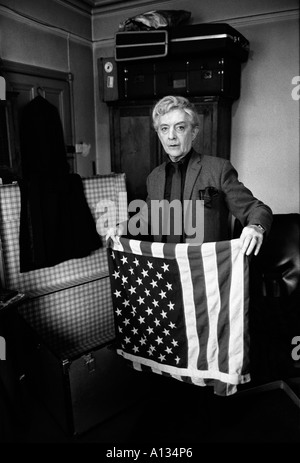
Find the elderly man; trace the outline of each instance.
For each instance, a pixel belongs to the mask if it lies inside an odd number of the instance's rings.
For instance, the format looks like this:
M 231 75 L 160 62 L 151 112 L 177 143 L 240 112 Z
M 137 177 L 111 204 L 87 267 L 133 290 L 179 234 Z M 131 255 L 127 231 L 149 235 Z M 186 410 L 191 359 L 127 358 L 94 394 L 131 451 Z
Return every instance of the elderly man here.
M 201 216 L 203 231 L 201 242 L 221 241 L 231 239 L 229 226 L 231 214 L 239 220 L 244 227 L 240 237 L 242 252 L 248 255 L 252 254 L 257 255 L 263 242 L 263 234 L 269 232 L 272 222 L 272 211 L 267 205 L 253 196 L 252 192 L 239 181 L 237 172 L 229 161 L 222 158 L 200 154 L 193 149 L 192 145 L 199 131 L 199 125 L 197 111 L 191 102 L 184 97 L 176 96 L 165 96 L 155 106 L 152 114 L 153 124 L 162 145 L 169 159 L 154 169 L 147 178 L 147 204 L 138 215 L 141 222 L 150 226 L 153 240 L 167 242 L 190 242 L 189 236 L 186 232 L 186 211 L 190 212 L 190 228 Z M 169 208 L 161 209 L 168 212 L 169 225 L 164 227 L 165 221 L 163 217 L 163 227 L 154 227 L 152 209 L 163 200 L 168 204 L 175 200 L 181 204 L 187 204 L 187 208 L 182 207 L 182 211 L 179 215 L 175 213 L 171 217 Z M 114 240 L 125 232 L 125 227 L 124 223 L 108 231 L 108 235 Z M 204 206 L 202 215 L 196 215 L 200 204 Z M 183 226 L 176 227 L 176 220 L 183 219 Z

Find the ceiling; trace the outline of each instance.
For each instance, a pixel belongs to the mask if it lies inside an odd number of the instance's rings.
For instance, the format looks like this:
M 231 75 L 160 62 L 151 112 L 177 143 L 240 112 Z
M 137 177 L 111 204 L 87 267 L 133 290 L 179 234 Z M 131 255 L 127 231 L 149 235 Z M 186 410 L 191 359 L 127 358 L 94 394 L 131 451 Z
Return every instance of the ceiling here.
M 124 4 L 129 2 L 131 0 L 80 0 L 81 2 L 92 6 L 93 7 L 95 7 L 107 5 Z
M 112 5 L 120 4 L 120 6 L 123 4 L 127 3 L 131 0 L 78 0 L 82 3 L 92 7 L 93 8 L 105 6 L 109 5 L 114 6 Z
M 156 3 L 155 0 L 60 0 L 67 4 L 70 4 L 80 9 L 94 13 L 103 11 L 115 11 L 125 9 L 131 7 L 143 6 L 151 8 L 150 5 Z

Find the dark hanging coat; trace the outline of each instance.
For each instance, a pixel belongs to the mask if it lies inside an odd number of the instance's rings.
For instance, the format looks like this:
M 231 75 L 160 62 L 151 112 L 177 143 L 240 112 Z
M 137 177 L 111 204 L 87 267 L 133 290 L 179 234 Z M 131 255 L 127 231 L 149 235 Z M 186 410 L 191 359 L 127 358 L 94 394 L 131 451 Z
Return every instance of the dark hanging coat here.
M 20 271 L 24 272 L 40 268 L 56 265 L 68 259 L 85 257 L 95 250 L 102 246 L 102 241 L 96 230 L 95 222 L 85 198 L 81 177 L 77 174 L 70 174 L 66 153 L 62 126 L 58 110 L 44 98 L 38 96 L 25 106 L 21 117 L 20 128 L 22 171 L 22 178 L 19 182 L 21 194 L 20 241 Z

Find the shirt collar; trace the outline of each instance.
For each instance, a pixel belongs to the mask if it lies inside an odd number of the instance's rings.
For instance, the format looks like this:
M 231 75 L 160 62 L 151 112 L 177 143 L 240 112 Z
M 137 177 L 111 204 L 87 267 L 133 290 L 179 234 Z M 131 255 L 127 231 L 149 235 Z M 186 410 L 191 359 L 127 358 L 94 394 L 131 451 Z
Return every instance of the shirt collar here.
M 193 149 L 191 149 L 184 157 L 177 162 L 173 162 L 168 156 L 168 158 L 166 162 L 167 166 L 169 166 L 175 164 L 187 165 L 188 161 L 189 162 L 192 152 Z

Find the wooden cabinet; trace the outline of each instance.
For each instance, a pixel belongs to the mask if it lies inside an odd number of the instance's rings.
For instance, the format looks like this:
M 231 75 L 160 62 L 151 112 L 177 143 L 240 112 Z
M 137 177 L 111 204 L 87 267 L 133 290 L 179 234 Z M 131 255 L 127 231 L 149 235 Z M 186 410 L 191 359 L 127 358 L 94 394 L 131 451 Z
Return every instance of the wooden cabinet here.
M 146 178 L 153 168 L 164 161 L 164 154 L 156 133 L 152 126 L 151 113 L 155 102 L 151 100 L 145 101 L 115 101 L 109 103 L 110 112 L 112 170 L 116 172 L 125 172 L 127 181 L 128 200 L 146 199 Z M 230 159 L 231 115 L 232 100 L 217 96 L 189 98 L 195 104 L 199 114 L 200 128 L 194 147 L 197 151 L 204 154 Z

